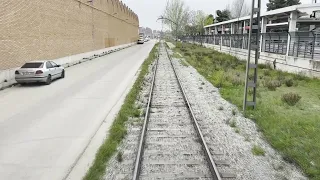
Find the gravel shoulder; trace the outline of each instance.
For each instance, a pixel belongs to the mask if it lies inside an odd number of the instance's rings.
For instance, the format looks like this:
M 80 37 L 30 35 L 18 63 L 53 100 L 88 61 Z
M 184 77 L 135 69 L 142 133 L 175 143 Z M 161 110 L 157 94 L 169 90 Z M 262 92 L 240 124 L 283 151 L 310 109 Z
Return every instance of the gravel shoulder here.
M 238 112 L 237 107 L 228 102 L 221 97 L 219 93 L 219 89 L 215 87 L 202 76 L 191 65 L 185 65 L 186 61 L 179 59 L 174 59 L 174 64 L 178 71 L 179 76 L 185 89 L 194 111 L 208 143 L 212 143 L 210 147 L 212 151 L 221 151 L 224 156 L 224 158 L 230 162 L 230 168 L 235 170 L 237 177 L 236 179 L 255 180 L 276 180 L 281 179 L 300 180 L 307 179 L 301 172 L 299 169 L 283 160 L 280 154 L 277 152 L 266 142 L 253 121 L 244 117 L 241 113 Z M 260 155 L 258 150 L 262 151 Z

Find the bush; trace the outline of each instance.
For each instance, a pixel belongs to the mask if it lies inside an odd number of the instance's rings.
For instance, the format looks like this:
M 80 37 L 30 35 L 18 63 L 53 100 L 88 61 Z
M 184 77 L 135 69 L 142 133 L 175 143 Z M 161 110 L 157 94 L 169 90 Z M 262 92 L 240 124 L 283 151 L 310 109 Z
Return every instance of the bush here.
M 299 102 L 301 98 L 301 96 L 296 93 L 289 92 L 291 93 L 287 93 L 283 95 L 282 96 L 282 101 L 286 103 L 291 106 L 293 106 Z
M 292 87 L 294 83 L 292 79 L 287 79 L 286 78 L 285 83 L 287 87 Z
M 269 90 L 274 91 L 276 90 L 276 88 L 281 86 L 281 82 L 277 80 L 266 80 L 266 82 L 265 80 L 263 84 L 265 88 L 266 86 Z

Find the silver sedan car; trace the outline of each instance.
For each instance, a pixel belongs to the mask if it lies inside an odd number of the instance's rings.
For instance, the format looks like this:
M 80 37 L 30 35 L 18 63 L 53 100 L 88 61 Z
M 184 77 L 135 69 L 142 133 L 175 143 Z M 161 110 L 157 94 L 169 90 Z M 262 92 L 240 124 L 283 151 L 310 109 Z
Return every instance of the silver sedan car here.
M 32 83 L 39 82 L 43 82 L 48 85 L 51 84 L 52 80 L 59 78 L 64 78 L 65 76 L 65 71 L 63 67 L 59 65 L 58 65 L 52 61 L 31 61 L 33 62 L 28 62 L 24 64 L 21 68 L 15 71 L 15 80 L 20 84 Z

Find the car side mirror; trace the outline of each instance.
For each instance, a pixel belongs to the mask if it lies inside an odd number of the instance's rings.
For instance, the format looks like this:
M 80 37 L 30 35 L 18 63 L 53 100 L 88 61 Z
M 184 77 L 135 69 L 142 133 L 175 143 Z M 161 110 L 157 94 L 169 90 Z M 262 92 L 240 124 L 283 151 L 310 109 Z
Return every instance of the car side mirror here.
M 61 67 L 61 65 L 57 65 L 56 67 Z

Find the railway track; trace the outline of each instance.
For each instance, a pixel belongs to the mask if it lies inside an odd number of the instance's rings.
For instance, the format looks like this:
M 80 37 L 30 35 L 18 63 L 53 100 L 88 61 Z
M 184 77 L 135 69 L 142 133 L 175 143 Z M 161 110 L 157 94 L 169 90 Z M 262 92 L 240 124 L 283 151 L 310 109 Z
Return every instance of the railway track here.
M 154 76 L 152 82 L 146 113 L 142 130 L 133 175 L 133 180 L 144 179 L 209 179 L 220 180 L 221 178 L 215 163 L 195 117 L 191 106 L 185 93 L 165 45 L 162 42 L 159 47 L 159 55 L 154 70 Z

